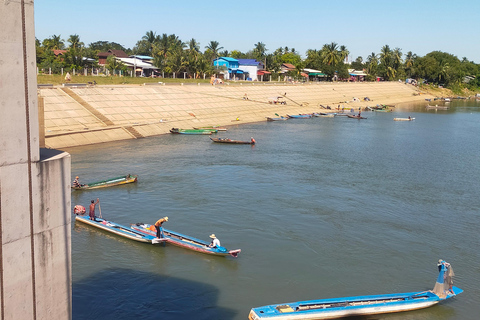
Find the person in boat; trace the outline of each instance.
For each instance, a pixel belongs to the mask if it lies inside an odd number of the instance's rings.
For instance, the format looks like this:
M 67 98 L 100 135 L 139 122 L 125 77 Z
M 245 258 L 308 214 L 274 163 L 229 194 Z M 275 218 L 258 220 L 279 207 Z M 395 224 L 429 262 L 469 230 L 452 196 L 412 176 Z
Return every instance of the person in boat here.
M 252 144 L 255 144 L 256 142 L 254 138 L 252 136 L 251 139 Z
M 164 237 L 162 225 L 163 225 L 163 223 L 168 221 L 168 217 L 165 217 L 160 219 L 154 224 L 156 229 L 156 235 L 157 239 L 163 238 Z
M 215 234 L 211 234 L 209 237 L 212 239 L 211 244 L 210 242 L 209 247 L 213 248 L 217 248 L 221 246 L 220 243 L 219 239 L 217 238 L 216 238 Z
M 445 266 L 446 269 L 445 273 L 444 280 L 449 286 L 449 291 L 453 294 L 454 294 L 453 287 L 453 281 L 452 277 L 455 275 L 450 267 L 451 265 L 447 262 L 442 259 L 439 259 L 438 264 L 437 264 L 439 272 L 442 270 L 442 265 Z
M 73 186 L 78 188 L 82 186 L 79 182 L 79 176 L 76 176 L 75 180 L 73 182 Z
M 408 119 L 411 120 L 411 116 L 409 116 Z
M 99 199 L 98 197 L 96 201 L 92 200 L 91 199 L 91 203 L 89 207 L 89 214 L 90 220 L 96 221 L 95 216 L 95 206 L 99 203 Z

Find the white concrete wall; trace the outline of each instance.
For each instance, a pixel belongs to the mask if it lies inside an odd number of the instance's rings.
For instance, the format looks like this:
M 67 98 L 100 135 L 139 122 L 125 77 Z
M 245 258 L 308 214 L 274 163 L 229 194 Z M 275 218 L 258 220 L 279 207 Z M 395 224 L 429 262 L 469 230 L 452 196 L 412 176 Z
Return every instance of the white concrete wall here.
M 33 319 L 71 319 L 71 315 L 70 206 L 70 158 L 69 154 L 51 150 L 40 153 L 39 144 L 39 132 L 36 79 L 35 46 L 33 0 L 7 1 L 0 1 L 0 183 L 0 320 Z M 22 11 L 26 19 L 22 20 Z

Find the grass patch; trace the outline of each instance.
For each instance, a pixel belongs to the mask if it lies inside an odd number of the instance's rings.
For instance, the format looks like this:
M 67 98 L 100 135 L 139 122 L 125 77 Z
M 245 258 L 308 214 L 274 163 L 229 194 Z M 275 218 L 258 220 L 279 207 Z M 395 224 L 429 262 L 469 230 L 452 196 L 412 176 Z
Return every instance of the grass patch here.
M 145 83 L 156 83 L 160 82 L 169 83 L 209 83 L 210 78 L 204 79 L 185 79 L 161 78 L 131 77 L 109 76 L 92 76 L 76 75 L 72 75 L 70 83 L 82 83 L 95 82 L 99 85 L 122 85 L 126 84 L 137 85 L 141 85 Z M 65 75 L 52 74 L 52 75 L 39 74 L 37 77 L 37 84 L 46 84 L 61 85 L 68 82 L 65 79 Z

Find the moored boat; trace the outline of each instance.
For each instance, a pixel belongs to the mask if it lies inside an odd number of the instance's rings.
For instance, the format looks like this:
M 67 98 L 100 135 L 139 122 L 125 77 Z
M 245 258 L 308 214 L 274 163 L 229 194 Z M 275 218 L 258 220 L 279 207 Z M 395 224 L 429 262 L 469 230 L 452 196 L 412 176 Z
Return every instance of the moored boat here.
M 207 129 L 186 129 L 172 128 L 170 131 L 171 133 L 176 134 L 183 134 L 202 135 L 212 135 L 210 134 L 215 133 L 219 130 Z
M 213 255 L 226 256 L 230 255 L 236 258 L 241 251 L 241 249 L 229 250 L 222 246 L 214 248 L 210 247 L 208 242 L 165 229 L 163 229 L 164 236 L 162 239 L 165 243 L 175 245 L 187 249 L 199 252 Z M 139 223 L 131 225 L 131 229 L 145 234 L 151 236 L 156 237 L 156 232 L 154 226 L 148 224 Z
M 120 185 L 137 182 L 137 175 L 132 175 L 128 174 L 130 175 L 122 176 L 118 177 L 100 181 L 86 184 L 78 186 L 72 186 L 72 189 L 77 190 L 85 190 L 101 188 L 115 186 Z
M 155 235 L 146 234 L 142 232 L 137 231 L 125 226 L 106 220 L 102 218 L 96 217 L 95 220 L 90 220 L 90 218 L 87 214 L 87 216 L 76 215 L 75 220 L 89 225 L 120 236 L 133 240 L 141 242 L 151 243 L 156 238 Z
M 248 144 L 252 145 L 256 143 L 256 142 L 253 138 L 249 141 L 234 140 L 226 138 L 209 138 L 213 141 L 211 142 L 220 143 L 239 144 Z
M 361 119 L 368 119 L 365 117 L 363 117 L 359 115 L 347 115 L 348 118 Z
M 265 306 L 251 309 L 249 316 L 249 320 L 273 319 L 278 320 L 303 319 L 301 320 L 314 319 L 333 319 L 343 317 L 367 315 L 398 312 L 414 310 L 429 307 L 463 292 L 463 290 L 453 286 L 453 282 L 452 278 L 454 274 L 450 264 L 440 259 L 438 266 L 439 268 L 439 274 L 433 290 L 395 294 L 361 296 L 327 299 L 304 301 L 272 305 Z
M 302 119 L 311 118 L 312 116 L 312 114 L 300 114 L 296 115 L 287 115 L 288 118 L 298 119 Z
M 412 121 L 416 119 L 414 118 L 409 117 L 407 118 L 395 118 L 392 120 L 397 121 Z
M 192 129 L 199 130 L 210 130 L 214 133 L 218 132 L 219 131 L 227 131 L 227 128 L 223 127 L 213 126 L 208 126 L 204 127 L 195 127 Z
M 434 105 L 436 106 L 427 105 L 426 108 L 427 109 L 445 110 L 449 110 L 451 108 L 448 106 L 442 106 Z
M 284 121 L 288 119 L 289 118 L 285 117 L 281 116 L 283 117 L 276 117 L 274 118 L 270 117 L 266 117 L 267 121 Z
M 335 117 L 335 113 L 313 113 L 313 116 L 316 117 L 320 117 L 331 118 Z

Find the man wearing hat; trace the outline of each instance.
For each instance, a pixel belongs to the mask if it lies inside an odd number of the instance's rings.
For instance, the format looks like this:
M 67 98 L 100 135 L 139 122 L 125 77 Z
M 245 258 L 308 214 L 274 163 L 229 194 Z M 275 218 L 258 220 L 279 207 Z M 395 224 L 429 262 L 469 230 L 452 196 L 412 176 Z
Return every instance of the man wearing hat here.
M 157 239 L 163 238 L 164 237 L 163 233 L 162 224 L 167 221 L 168 221 L 168 217 L 165 217 L 160 219 L 154 224 L 156 229 L 156 235 Z
M 75 180 L 73 182 L 73 186 L 78 188 L 82 186 L 81 185 L 79 182 L 79 176 L 76 176 Z
M 209 247 L 213 248 L 217 248 L 221 246 L 220 243 L 219 239 L 217 238 L 216 238 L 215 234 L 211 234 L 209 237 L 213 240 L 212 241 L 209 245 Z

